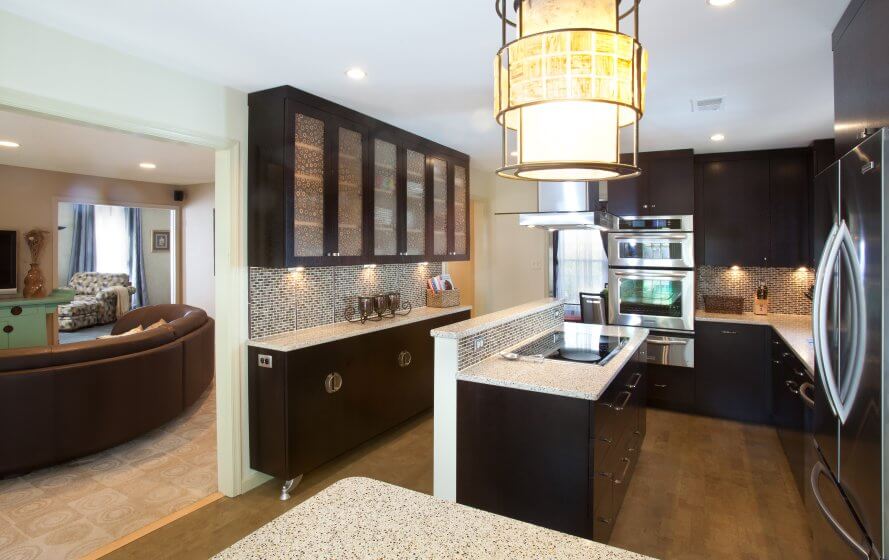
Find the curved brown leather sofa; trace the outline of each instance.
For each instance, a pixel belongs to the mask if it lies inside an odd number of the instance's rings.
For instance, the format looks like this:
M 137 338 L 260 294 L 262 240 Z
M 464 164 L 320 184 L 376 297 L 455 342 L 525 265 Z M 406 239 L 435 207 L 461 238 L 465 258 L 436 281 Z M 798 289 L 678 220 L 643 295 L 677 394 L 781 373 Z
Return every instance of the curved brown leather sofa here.
M 123 443 L 162 425 L 178 416 L 201 396 L 214 376 L 214 321 L 201 309 L 184 305 L 159 305 L 136 309 L 120 318 L 111 334 L 119 334 L 140 325 L 147 327 L 162 318 L 169 323 L 152 330 L 122 337 L 72 344 L 13 350 L 0 350 L 0 477 L 19 474 L 97 452 Z

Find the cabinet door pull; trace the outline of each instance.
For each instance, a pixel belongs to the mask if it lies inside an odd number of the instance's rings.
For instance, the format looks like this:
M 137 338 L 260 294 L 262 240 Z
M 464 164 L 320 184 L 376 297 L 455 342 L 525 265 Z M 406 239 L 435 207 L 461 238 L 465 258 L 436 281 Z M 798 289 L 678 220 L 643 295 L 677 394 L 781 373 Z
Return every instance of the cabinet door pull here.
M 15 306 L 11 308 L 11 314 L 15 316 L 21 315 L 23 310 L 22 311 L 22 307 L 18 306 Z
M 653 387 L 661 389 L 668 387 L 667 386 L 666 384 L 657 384 L 657 383 L 653 385 L 655 386 Z
M 624 482 L 630 467 L 632 463 L 629 458 L 625 457 L 620 460 L 625 463 L 623 470 L 620 477 L 614 479 L 614 484 L 621 484 Z
M 636 373 L 630 378 L 635 380 L 630 382 L 625 386 L 629 389 L 635 389 L 638 385 L 638 384 L 642 377 L 642 373 Z
M 7 325 L 3 327 L 3 331 L 4 333 L 9 334 L 13 332 L 14 330 L 13 326 L 11 325 Z
M 410 352 L 406 350 L 404 350 L 399 353 L 397 360 L 398 360 L 398 365 L 403 368 L 407 367 L 411 364 L 412 356 Z
M 728 335 L 735 335 L 739 333 L 737 331 L 723 330 L 722 329 L 721 334 Z
M 621 392 L 624 396 L 621 403 L 618 405 L 616 400 L 611 406 L 614 410 L 619 411 L 623 411 L 626 406 L 629 400 L 632 396 L 630 392 L 624 391 L 626 392 Z
M 874 161 L 870 161 L 862 166 L 861 168 L 861 172 L 862 174 L 866 174 L 876 168 L 876 164 Z
M 335 372 L 328 374 L 325 380 L 324 384 L 326 392 L 330 394 L 334 393 L 338 391 L 342 388 L 343 380 L 340 374 Z
M 601 441 L 608 444 L 612 444 L 613 443 L 613 439 L 606 437 L 601 437 L 600 440 Z
M 796 383 L 796 382 L 789 380 L 785 380 L 785 384 L 790 392 L 798 395 L 800 392 L 799 387 Z

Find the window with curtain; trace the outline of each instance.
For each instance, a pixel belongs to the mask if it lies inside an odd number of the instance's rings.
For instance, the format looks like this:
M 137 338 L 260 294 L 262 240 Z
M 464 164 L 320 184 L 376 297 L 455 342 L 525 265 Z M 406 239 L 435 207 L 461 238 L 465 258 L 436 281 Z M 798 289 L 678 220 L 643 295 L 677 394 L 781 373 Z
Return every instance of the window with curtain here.
M 576 230 L 565 230 L 554 233 L 553 276 L 555 297 L 566 299 L 566 315 L 579 317 L 579 293 L 584 292 L 598 293 L 603 290 L 608 280 L 608 261 L 604 246 L 602 234 L 598 231 Z
M 125 208 L 117 206 L 111 206 L 95 205 L 96 271 L 103 273 L 127 273 L 129 269 L 128 257 L 129 251 L 129 238 L 126 226 Z

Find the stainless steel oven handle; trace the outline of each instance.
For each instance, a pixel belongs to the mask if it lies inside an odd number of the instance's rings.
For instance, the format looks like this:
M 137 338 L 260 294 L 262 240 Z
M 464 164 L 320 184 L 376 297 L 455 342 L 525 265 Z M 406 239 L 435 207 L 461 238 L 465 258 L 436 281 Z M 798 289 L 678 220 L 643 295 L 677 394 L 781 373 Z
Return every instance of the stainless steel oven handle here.
M 663 340 L 651 339 L 647 339 L 647 343 L 665 346 L 674 345 L 679 345 L 688 346 L 688 339 L 669 339 Z
M 681 273 L 659 272 L 635 271 L 618 271 L 612 270 L 612 273 L 616 276 L 623 277 L 633 276 L 647 278 L 667 278 L 686 279 L 689 275 Z
M 646 240 L 669 239 L 682 240 L 689 239 L 689 234 L 660 234 L 654 233 L 652 234 L 638 234 L 634 235 L 630 234 L 612 234 L 613 239 L 642 239 Z
M 865 560 L 870 557 L 868 551 L 860 545 L 836 519 L 828 510 L 821 495 L 818 484 L 818 477 L 822 474 L 830 476 L 821 462 L 817 462 L 813 468 L 810 477 L 810 484 L 812 488 L 813 494 L 820 509 L 826 519 L 838 534 Z

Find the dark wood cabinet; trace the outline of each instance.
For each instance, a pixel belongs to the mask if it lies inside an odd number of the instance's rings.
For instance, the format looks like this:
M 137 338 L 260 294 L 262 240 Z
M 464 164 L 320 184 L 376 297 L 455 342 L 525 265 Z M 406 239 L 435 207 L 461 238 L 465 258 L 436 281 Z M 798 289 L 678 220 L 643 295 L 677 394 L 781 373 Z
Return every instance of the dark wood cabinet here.
M 754 266 L 799 267 L 810 263 L 811 241 L 809 202 L 812 178 L 810 148 L 711 154 L 696 157 L 696 185 L 699 215 L 696 226 L 697 263 L 714 266 Z
M 249 262 L 251 266 L 277 267 L 351 265 L 355 264 L 463 260 L 469 259 L 469 156 L 289 86 L 249 94 L 248 194 Z
M 771 399 L 769 377 L 769 358 L 768 345 L 771 329 L 765 326 L 703 321 L 695 323 L 695 411 L 702 415 L 754 423 L 768 423 L 770 419 Z
M 889 89 L 889 67 L 886 63 L 886 54 L 889 50 L 889 36 L 886 32 L 886 23 L 889 19 L 889 3 L 884 0 L 852 0 L 833 32 L 834 103 L 835 108 L 836 158 L 841 157 L 863 140 L 864 136 L 889 125 L 889 98 L 886 94 Z
M 648 385 L 648 400 L 649 406 L 682 412 L 691 413 L 695 411 L 695 372 L 693 368 L 649 364 L 647 373 Z
M 635 469 L 646 430 L 646 368 L 644 352 L 640 351 L 624 367 L 597 402 L 536 392 L 463 381 L 457 383 L 457 499 L 459 503 L 582 537 L 607 542 Z
M 814 382 L 800 361 L 777 335 L 772 335 L 771 372 L 771 417 L 801 497 L 805 499 L 807 472 L 805 464 L 807 447 L 805 432 L 807 402 L 813 406 Z
M 307 472 L 404 421 L 432 407 L 434 378 L 433 364 L 434 342 L 429 333 L 432 329 L 469 318 L 469 311 L 453 314 L 287 352 L 273 351 L 250 347 L 248 380 L 251 468 L 282 479 L 290 479 Z M 259 355 L 270 355 L 272 368 L 258 367 Z
M 694 213 L 694 155 L 692 149 L 667 151 L 645 152 L 639 154 L 639 166 L 643 173 L 637 178 L 613 182 L 609 186 L 608 211 L 619 216 L 674 215 L 690 215 Z

